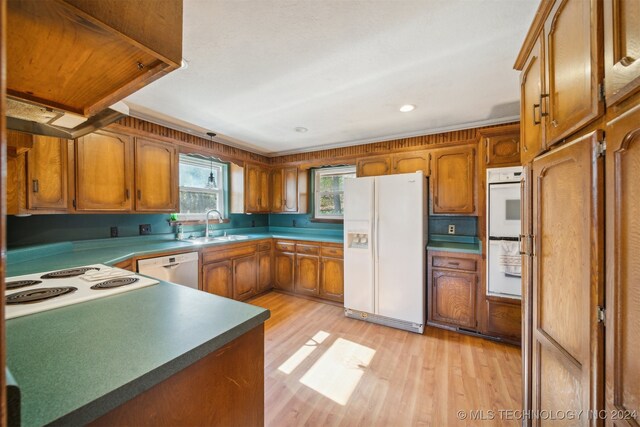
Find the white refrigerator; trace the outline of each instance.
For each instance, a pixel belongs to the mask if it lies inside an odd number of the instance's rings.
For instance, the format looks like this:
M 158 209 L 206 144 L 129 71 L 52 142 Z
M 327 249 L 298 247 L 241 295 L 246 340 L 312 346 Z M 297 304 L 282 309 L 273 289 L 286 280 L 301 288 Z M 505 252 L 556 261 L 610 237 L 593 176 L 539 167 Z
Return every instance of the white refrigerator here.
M 345 316 L 351 317 L 419 333 L 423 333 L 425 322 L 425 246 L 427 239 L 426 179 L 421 171 L 416 173 L 345 179 L 344 193 L 344 287 Z

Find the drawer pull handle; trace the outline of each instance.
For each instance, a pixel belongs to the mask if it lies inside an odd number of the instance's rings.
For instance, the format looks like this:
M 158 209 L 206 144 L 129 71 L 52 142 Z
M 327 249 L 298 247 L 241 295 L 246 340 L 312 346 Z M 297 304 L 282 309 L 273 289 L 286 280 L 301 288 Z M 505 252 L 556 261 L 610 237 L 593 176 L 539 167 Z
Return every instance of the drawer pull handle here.
M 455 266 L 459 266 L 460 263 L 458 262 L 453 262 L 449 261 L 448 264 L 451 265 Z

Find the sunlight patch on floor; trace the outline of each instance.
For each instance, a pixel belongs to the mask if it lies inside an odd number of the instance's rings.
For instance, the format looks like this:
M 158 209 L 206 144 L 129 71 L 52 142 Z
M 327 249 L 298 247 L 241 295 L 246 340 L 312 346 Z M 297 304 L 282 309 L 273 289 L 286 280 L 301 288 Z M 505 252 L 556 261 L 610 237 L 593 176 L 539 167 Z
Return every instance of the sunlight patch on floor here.
M 369 365 L 376 351 L 370 348 L 339 337 L 331 346 L 303 376 L 300 382 L 339 404 L 346 405 L 351 395 L 356 388 L 365 370 Z
M 281 365 L 279 366 L 278 370 L 286 374 L 289 374 L 313 352 L 330 334 L 324 331 L 319 331 L 308 341 L 301 347 Z

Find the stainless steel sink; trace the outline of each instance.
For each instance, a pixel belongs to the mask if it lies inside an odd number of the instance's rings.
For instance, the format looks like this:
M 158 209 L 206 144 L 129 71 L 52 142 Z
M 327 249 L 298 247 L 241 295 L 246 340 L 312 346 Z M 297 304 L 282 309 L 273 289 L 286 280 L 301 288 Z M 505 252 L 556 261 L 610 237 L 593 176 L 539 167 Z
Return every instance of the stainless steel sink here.
M 213 243 L 220 243 L 234 241 L 244 240 L 249 239 L 249 236 L 243 235 L 227 235 L 229 236 L 207 237 L 201 237 L 190 239 L 185 239 L 184 241 L 191 243 L 195 245 Z

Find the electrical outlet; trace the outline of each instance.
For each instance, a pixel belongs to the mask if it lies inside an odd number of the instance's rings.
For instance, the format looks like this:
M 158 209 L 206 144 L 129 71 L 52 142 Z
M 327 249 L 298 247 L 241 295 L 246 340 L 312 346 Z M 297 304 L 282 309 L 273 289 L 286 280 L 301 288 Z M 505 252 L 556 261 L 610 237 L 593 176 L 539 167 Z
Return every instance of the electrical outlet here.
M 448 234 L 455 234 L 455 225 L 451 224 L 448 227 Z
M 110 236 L 113 238 L 118 237 L 118 227 L 116 226 L 112 226 L 114 227 L 110 227 Z
M 142 235 L 147 235 L 151 234 L 151 225 L 149 224 L 140 224 L 139 227 L 139 234 Z
M 255 227 L 255 220 L 252 220 L 251 223 L 251 227 Z

